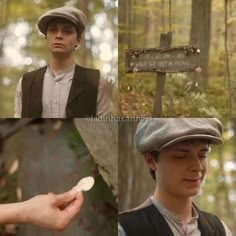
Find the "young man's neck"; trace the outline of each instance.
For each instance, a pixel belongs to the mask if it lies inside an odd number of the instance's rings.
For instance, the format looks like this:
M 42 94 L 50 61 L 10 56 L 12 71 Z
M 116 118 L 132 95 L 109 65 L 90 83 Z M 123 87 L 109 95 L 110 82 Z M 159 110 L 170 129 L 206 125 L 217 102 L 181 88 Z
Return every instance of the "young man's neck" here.
M 58 56 L 56 57 L 52 55 L 51 54 L 49 65 L 50 69 L 52 70 L 55 75 L 57 75 L 59 71 L 63 70 L 73 65 L 74 63 L 74 58 L 72 57 L 64 57 L 66 56 L 58 57 Z
M 164 193 L 156 189 L 153 196 L 157 201 L 167 209 L 172 212 L 180 216 L 184 225 L 187 224 L 192 217 L 192 197 L 185 197 L 187 198 L 179 197 L 175 196 L 168 193 Z

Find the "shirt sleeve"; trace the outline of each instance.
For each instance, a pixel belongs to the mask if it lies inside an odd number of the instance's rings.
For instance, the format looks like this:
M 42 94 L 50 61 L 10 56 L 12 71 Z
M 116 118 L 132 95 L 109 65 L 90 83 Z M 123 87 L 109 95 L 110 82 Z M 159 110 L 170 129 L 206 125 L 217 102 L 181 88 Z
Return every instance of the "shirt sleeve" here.
M 118 236 L 126 236 L 126 234 L 122 226 L 121 226 L 119 222 L 118 223 Z M 227 236 L 228 236 L 228 235 L 227 234 Z
M 96 113 L 97 117 L 106 116 L 111 116 L 112 114 L 113 105 L 112 100 L 112 95 L 114 84 L 112 81 L 107 80 L 103 78 L 100 78 L 98 91 L 97 102 L 97 111 Z
M 232 233 L 226 224 L 222 221 L 221 221 L 224 227 L 226 234 L 226 236 L 232 236 Z
M 18 83 L 15 94 L 15 111 L 14 118 L 21 118 L 22 104 L 22 78 L 21 78 Z

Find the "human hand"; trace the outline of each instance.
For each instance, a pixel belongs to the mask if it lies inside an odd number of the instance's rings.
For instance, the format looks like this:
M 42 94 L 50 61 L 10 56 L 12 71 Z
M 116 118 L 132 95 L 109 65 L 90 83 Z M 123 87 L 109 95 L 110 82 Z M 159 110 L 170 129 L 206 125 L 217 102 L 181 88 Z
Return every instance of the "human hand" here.
M 44 228 L 56 230 L 61 231 L 65 229 L 65 228 L 70 222 L 75 215 L 79 212 L 81 207 L 83 203 L 83 196 L 81 192 L 79 193 L 74 189 L 69 191 L 62 194 L 57 195 L 52 193 L 48 193 L 47 195 L 39 195 L 28 200 L 24 202 L 23 213 L 23 222 L 32 224 L 37 225 Z

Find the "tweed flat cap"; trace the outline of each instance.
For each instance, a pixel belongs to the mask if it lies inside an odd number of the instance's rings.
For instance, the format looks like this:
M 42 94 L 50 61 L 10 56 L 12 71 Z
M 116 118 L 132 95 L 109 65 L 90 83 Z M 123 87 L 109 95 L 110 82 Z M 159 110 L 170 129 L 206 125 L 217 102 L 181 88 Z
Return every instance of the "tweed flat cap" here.
M 184 140 L 195 139 L 205 139 L 209 140 L 213 144 L 222 144 L 222 126 L 221 122 L 217 119 L 213 118 L 155 118 L 150 120 L 151 119 L 141 121 L 138 126 L 136 132 L 135 137 L 135 141 L 136 147 L 139 152 L 143 154 L 147 152 L 154 151 L 161 151 L 169 146 Z
M 47 27 L 48 23 L 52 20 L 58 18 L 63 18 L 68 20 L 73 23 L 74 23 L 77 28 L 78 31 L 82 33 L 84 31 L 86 23 L 86 17 L 83 12 L 76 8 L 67 6 L 62 7 L 53 9 L 52 9 L 48 11 L 41 16 L 39 17 L 38 22 L 37 24 L 40 31 L 42 33 L 45 35 L 46 35 Z

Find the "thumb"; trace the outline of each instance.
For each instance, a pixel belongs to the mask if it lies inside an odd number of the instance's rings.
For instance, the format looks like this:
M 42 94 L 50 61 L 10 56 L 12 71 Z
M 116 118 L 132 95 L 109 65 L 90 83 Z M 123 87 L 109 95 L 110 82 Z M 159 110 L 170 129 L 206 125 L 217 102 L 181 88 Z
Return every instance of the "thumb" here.
M 66 207 L 62 212 L 62 213 L 65 218 L 66 219 L 70 221 L 80 210 L 81 206 L 82 207 L 84 199 L 83 200 L 83 196 L 82 193 L 78 193 L 78 194 L 75 200 Z
M 60 206 L 64 204 L 68 203 L 72 201 L 76 198 L 77 191 L 74 189 L 72 189 L 64 193 L 56 195 L 55 204 L 56 206 Z

